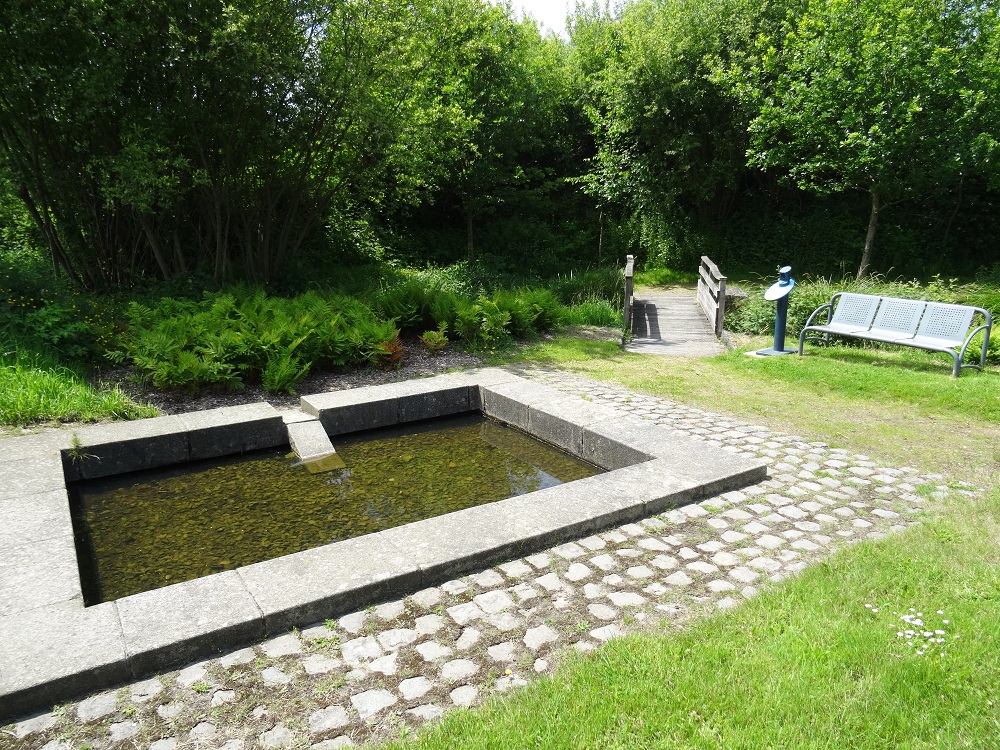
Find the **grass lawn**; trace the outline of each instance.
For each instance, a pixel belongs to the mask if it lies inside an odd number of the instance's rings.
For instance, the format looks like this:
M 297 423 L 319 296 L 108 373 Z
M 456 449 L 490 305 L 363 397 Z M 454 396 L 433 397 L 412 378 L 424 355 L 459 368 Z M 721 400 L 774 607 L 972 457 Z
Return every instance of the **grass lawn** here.
M 475 710 L 455 712 L 398 745 L 431 748 L 1000 748 L 1000 379 L 995 372 L 967 373 L 953 381 L 946 361 L 903 353 L 850 349 L 814 350 L 808 356 L 755 360 L 734 352 L 711 360 L 667 359 L 621 354 L 614 344 L 559 339 L 522 349 L 519 359 L 558 367 L 866 453 L 893 465 L 908 464 L 975 482 L 988 491 L 974 499 L 959 493 L 930 509 L 924 523 L 885 540 L 854 545 L 736 609 L 691 623 L 680 633 L 656 630 L 612 642 L 591 655 L 569 657 L 556 674 Z
M 852 347 L 807 347 L 804 358 L 795 355 L 758 359 L 745 356 L 744 351 L 769 347 L 771 339 L 757 338 L 742 349 L 709 359 L 667 358 L 625 353 L 614 343 L 559 338 L 527 346 L 514 355 L 515 360 L 559 367 L 564 370 L 771 427 L 780 431 L 805 435 L 882 459 L 894 465 L 910 465 L 948 475 L 950 479 L 987 482 L 1000 470 L 1000 372 L 991 367 L 982 373 L 966 369 L 958 379 L 952 378 L 949 358 L 913 350 L 881 350 Z

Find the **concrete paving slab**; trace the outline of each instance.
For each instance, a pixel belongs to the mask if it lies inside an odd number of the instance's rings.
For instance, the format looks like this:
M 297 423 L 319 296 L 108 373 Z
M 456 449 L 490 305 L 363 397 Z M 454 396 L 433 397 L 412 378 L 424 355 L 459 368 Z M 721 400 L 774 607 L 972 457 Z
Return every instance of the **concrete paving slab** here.
M 116 685 L 129 677 L 126 661 L 126 650 L 115 603 L 109 603 L 87 608 L 59 606 L 42 608 L 0 618 L 0 697 L 0 719 L 24 714 L 39 707 L 92 691 L 97 686 Z
M 578 398 L 561 398 L 553 401 L 544 401 L 530 406 L 527 431 L 539 438 L 559 447 L 576 456 L 583 456 L 583 430 L 590 425 L 614 419 L 616 414 L 608 408 L 589 403 Z
M 546 386 L 528 381 L 520 380 L 481 386 L 482 412 L 488 416 L 523 430 L 529 431 L 529 408 L 534 405 L 560 400 L 564 396 L 557 391 Z
M 73 433 L 67 430 L 55 431 L 0 438 L 0 455 L 7 461 L 14 461 L 51 454 L 71 447 Z
M 397 394 L 398 402 L 398 423 L 404 423 L 438 417 L 465 413 L 471 410 L 470 401 L 470 391 L 474 389 L 478 391 L 478 386 L 459 381 L 449 375 L 442 375 L 433 377 L 411 380 L 396 384 L 394 390 Z
M 283 420 L 277 409 L 266 403 L 255 403 L 196 412 L 179 415 L 188 436 L 190 460 L 223 456 L 285 445 L 288 441 Z
M 218 654 L 224 650 L 253 641 L 264 634 L 264 623 L 262 614 L 236 571 L 228 571 L 145 592 L 116 600 L 129 659 L 129 668 L 133 676 L 140 677 L 148 675 L 163 667 Z
M 586 460 L 609 469 L 622 468 L 654 458 L 647 446 L 661 438 L 660 429 L 651 423 L 623 418 L 619 414 L 618 418 L 597 422 L 584 427 L 582 431 L 582 457 Z
M 54 450 L 47 453 L 26 457 L 3 463 L 3 481 L 0 485 L 0 497 L 17 499 L 36 494 L 64 489 L 63 469 L 62 460 L 58 452 Z
M 335 452 L 334 448 L 322 424 L 317 420 L 287 424 L 287 433 L 292 450 L 296 453 L 303 462 Z
M 506 500 L 463 510 L 380 532 L 381 536 L 419 567 L 421 587 L 431 586 L 471 570 L 489 566 L 495 562 L 517 556 L 520 542 L 504 512 Z
M 189 449 L 186 430 L 182 416 L 173 415 L 127 422 L 89 426 L 77 431 L 80 455 L 77 460 L 64 453 L 64 467 L 67 479 L 92 479 L 184 462 L 188 459 Z
M 19 497 L 0 497 L 0 541 L 0 550 L 45 539 L 72 537 L 73 532 L 68 497 L 65 490 L 61 489 Z
M 384 386 L 367 387 L 305 396 L 301 397 L 301 407 L 304 412 L 318 417 L 329 435 L 337 435 L 364 430 L 395 425 L 398 419 L 398 399 L 385 397 Z
M 392 592 L 417 590 L 421 578 L 418 564 L 401 549 L 384 536 L 388 532 L 379 532 L 243 567 L 236 571 L 262 614 L 266 631 L 270 633 L 294 626 L 301 626 L 347 613 L 385 598 Z
M 481 389 L 484 387 L 521 380 L 517 375 L 499 368 L 481 368 L 462 372 L 450 373 L 446 376 L 458 384 L 466 384 L 470 386 L 469 397 L 469 410 L 482 410 Z
M 74 543 L 71 534 L 0 549 L 0 617 L 6 616 L 64 602 L 83 603 Z

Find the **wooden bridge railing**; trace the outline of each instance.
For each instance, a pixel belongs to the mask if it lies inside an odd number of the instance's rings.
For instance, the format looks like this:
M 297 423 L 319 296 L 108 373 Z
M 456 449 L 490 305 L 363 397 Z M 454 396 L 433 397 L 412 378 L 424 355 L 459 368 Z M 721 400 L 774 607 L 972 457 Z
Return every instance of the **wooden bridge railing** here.
M 624 330 L 626 334 L 630 334 L 632 330 L 634 283 L 633 275 L 634 255 L 627 255 L 624 273 L 625 282 L 624 303 Z
M 720 273 L 718 266 L 706 256 L 701 256 L 697 294 L 698 302 L 712 326 L 717 337 L 721 336 L 724 322 L 727 278 Z

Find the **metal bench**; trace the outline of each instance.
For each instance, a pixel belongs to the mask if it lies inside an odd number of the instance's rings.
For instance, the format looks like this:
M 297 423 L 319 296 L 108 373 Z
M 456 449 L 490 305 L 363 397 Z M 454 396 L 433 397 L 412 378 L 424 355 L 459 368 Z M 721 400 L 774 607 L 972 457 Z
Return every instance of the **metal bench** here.
M 821 306 L 811 314 L 800 334 L 798 353 L 802 355 L 806 337 L 809 332 L 822 333 L 827 344 L 831 335 L 836 335 L 901 345 L 950 354 L 953 359 L 953 376 L 958 377 L 963 366 L 982 370 L 985 364 L 992 324 L 991 312 L 983 308 L 964 305 L 938 303 L 842 292 L 832 295 L 830 302 Z M 984 333 L 979 363 L 961 363 L 971 342 L 980 332 Z M 983 323 L 972 329 L 973 320 L 977 313 L 983 318 Z M 826 324 L 813 324 L 825 310 L 827 318 Z

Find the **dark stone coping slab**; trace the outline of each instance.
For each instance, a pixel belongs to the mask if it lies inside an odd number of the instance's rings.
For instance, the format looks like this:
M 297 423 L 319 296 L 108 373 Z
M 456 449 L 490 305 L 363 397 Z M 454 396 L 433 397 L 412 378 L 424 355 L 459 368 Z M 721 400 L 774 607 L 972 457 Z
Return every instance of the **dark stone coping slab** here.
M 87 427 L 75 432 L 78 442 L 76 446 L 62 452 L 66 478 L 70 480 L 97 478 L 181 463 L 191 460 L 213 458 L 287 444 L 288 439 L 281 413 L 268 404 L 257 403 L 192 413 Z
M 718 449 L 656 425 L 643 423 L 501 370 L 483 369 L 393 384 L 302 397 L 302 408 L 333 434 L 477 410 L 549 441 L 608 470 L 600 475 L 120 599 L 84 609 L 76 570 L 72 587 L 67 587 L 65 546 L 73 544 L 64 514 L 53 511 L 52 502 L 66 502 L 62 466 L 70 479 L 125 471 L 288 443 L 287 432 L 280 414 L 266 403 L 78 430 L 78 452 L 93 457 L 71 459 L 72 437 L 30 436 L 2 442 L 12 450 L 0 454 L 0 475 L 18 477 L 14 491 L 0 494 L 0 510 L 10 503 L 39 501 L 37 518 L 19 509 L 18 523 L 31 532 L 21 539 L 0 537 L 0 579 L 20 547 L 33 546 L 35 591 L 24 594 L 23 611 L 0 611 L 0 719 L 13 719 L 57 702 L 242 646 L 291 627 L 308 625 L 554 545 L 765 479 L 766 462 Z

